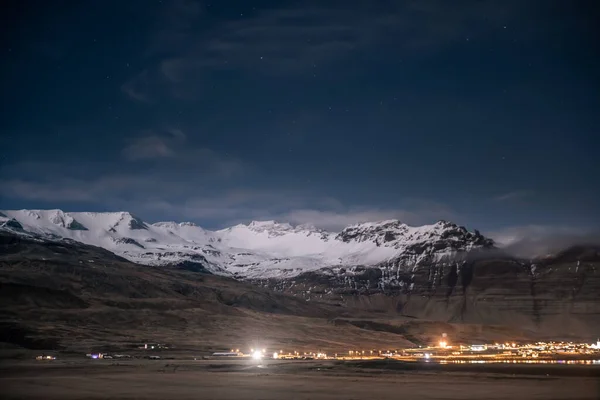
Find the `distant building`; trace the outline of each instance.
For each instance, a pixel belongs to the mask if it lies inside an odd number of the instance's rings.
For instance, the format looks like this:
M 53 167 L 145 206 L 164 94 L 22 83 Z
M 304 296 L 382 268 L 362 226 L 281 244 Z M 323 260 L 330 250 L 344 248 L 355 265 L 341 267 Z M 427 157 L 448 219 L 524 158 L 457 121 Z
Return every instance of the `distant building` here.
M 487 346 L 486 345 L 482 345 L 478 344 L 479 345 L 471 345 L 470 347 L 471 351 L 483 351 L 487 350 Z
M 235 352 L 215 352 L 211 355 L 213 356 L 230 357 L 234 357 L 241 356 L 241 353 Z
M 168 346 L 164 344 L 156 343 L 146 343 L 140 348 L 142 348 L 145 350 L 167 349 L 168 349 Z

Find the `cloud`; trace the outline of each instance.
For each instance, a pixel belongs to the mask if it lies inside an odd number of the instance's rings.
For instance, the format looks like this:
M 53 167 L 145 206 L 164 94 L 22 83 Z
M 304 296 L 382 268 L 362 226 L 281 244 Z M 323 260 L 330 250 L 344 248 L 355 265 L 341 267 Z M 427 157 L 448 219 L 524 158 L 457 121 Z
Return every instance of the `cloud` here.
M 184 31 L 192 27 L 195 20 L 202 14 L 203 10 L 202 4 L 198 1 L 192 0 L 170 0 L 169 2 L 165 2 L 165 6 L 161 13 L 161 17 L 163 22 L 167 28 L 177 27 L 177 29 Z
M 531 190 L 518 190 L 516 191 L 508 192 L 494 197 L 493 200 L 499 202 L 508 202 L 522 200 L 532 196 L 536 193 Z
M 277 217 L 283 221 L 289 222 L 293 224 L 306 224 L 333 231 L 338 231 L 349 225 L 365 222 L 379 221 L 396 219 L 412 225 L 416 225 L 433 221 L 429 221 L 417 212 L 413 211 L 404 210 L 361 208 L 351 208 L 346 210 L 317 210 L 305 209 L 293 210 Z
M 135 163 L 129 159 L 125 160 L 123 166 L 113 165 L 108 170 L 100 169 L 95 173 L 77 174 L 78 168 L 63 164 L 59 167 L 53 164 L 30 167 L 12 166 L 10 171 L 33 170 L 38 172 L 19 179 L 0 180 L 4 197 L 39 202 L 39 207 L 60 208 L 65 204 L 81 203 L 80 207 L 88 210 L 105 209 L 129 210 L 151 221 L 167 219 L 172 220 L 192 220 L 209 228 L 224 227 L 256 220 L 274 220 L 296 224 L 308 224 L 336 232 L 349 225 L 361 222 L 397 219 L 410 225 L 419 225 L 431 223 L 441 219 L 460 221 L 460 217 L 445 205 L 430 201 L 416 199 L 399 201 L 399 207 L 381 207 L 353 204 L 347 199 L 342 199 L 300 188 L 282 188 L 274 185 L 263 187 L 248 184 L 247 173 L 259 173 L 243 163 L 208 149 L 193 148 L 183 139 L 184 133 L 171 129 L 173 143 L 181 142 L 177 155 L 148 160 L 134 159 Z M 148 140 L 135 141 L 135 145 L 145 149 Z M 152 169 L 147 166 L 147 162 L 152 162 Z M 166 134 L 160 137 L 165 139 L 170 137 Z
M 160 96 L 189 97 L 201 91 L 188 83 L 201 84 L 214 70 L 233 70 L 273 76 L 303 75 L 317 66 L 321 67 L 344 61 L 350 56 L 362 54 L 374 45 L 396 52 L 409 52 L 438 50 L 451 41 L 462 40 L 471 32 L 489 32 L 501 25 L 517 6 L 490 1 L 473 2 L 467 7 L 460 7 L 443 0 L 420 1 L 414 0 L 377 6 L 370 3 L 347 5 L 318 2 L 303 2 L 301 6 L 261 9 L 215 24 L 197 3 L 191 2 L 166 2 L 163 19 L 157 34 L 153 34 L 148 51 L 150 63 L 146 68 L 124 85 L 124 92 L 134 99 L 144 101 Z
M 521 226 L 510 227 L 495 231 L 490 232 L 486 235 L 491 237 L 496 243 L 500 247 L 512 254 L 519 257 L 531 258 L 539 256 L 544 256 L 564 249 L 574 245 L 587 244 L 600 244 L 600 231 L 576 227 L 543 225 L 525 225 Z
M 129 144 L 122 150 L 122 154 L 127 160 L 134 161 L 149 159 L 166 158 L 175 157 L 183 148 L 187 139 L 187 135 L 181 130 L 177 128 L 169 127 L 162 131 L 151 130 L 145 131 L 143 135 L 135 137 L 129 140 Z
M 185 218 L 198 219 L 206 221 L 215 221 L 222 227 L 258 220 L 273 220 L 299 225 L 306 224 L 333 231 L 338 231 L 349 225 L 362 222 L 397 219 L 410 225 L 419 225 L 431 223 L 455 215 L 444 208 L 440 208 L 437 203 L 428 202 L 405 209 L 391 209 L 346 205 L 338 199 L 299 191 L 279 191 L 270 189 L 258 190 L 239 189 L 196 198 L 189 198 L 183 202 L 159 202 L 146 204 L 149 211 L 159 211 Z M 432 209 L 431 204 L 436 204 Z
M 42 202 L 60 208 L 60 203 L 65 202 L 72 203 L 77 202 L 90 204 L 91 209 L 100 205 L 105 208 L 137 207 L 145 202 L 156 201 L 180 202 L 187 198 L 196 198 L 211 191 L 211 187 L 221 187 L 229 185 L 237 179 L 242 179 L 253 171 L 253 167 L 235 158 L 207 148 L 196 147 L 185 141 L 185 133 L 176 129 L 169 129 L 161 135 L 154 133 L 134 139 L 122 150 L 123 161 L 99 163 L 37 162 L 24 162 L 3 166 L 0 184 L 2 197 Z
M 188 170 L 205 175 L 209 174 L 224 178 L 230 177 L 252 170 L 250 166 L 240 160 L 225 154 L 221 154 L 208 148 L 196 147 L 187 142 L 187 136 L 182 130 L 175 128 L 168 128 L 163 131 L 146 131 L 144 135 L 133 138 L 122 150 L 122 155 L 126 160 L 134 162 L 144 161 L 167 162 L 166 168 L 175 176 L 180 175 L 182 171 Z
M 170 146 L 164 138 L 156 135 L 150 135 L 152 136 L 141 137 L 136 139 L 129 145 L 123 149 L 122 153 L 125 158 L 131 161 L 169 157 L 173 157 L 175 155 L 175 151 Z
M 40 176 L 41 179 L 12 179 L 0 180 L 0 185 L 3 189 L 3 196 L 26 200 L 36 200 L 44 202 L 60 203 L 62 202 L 98 204 L 108 205 L 115 204 L 115 200 L 133 198 L 137 195 L 148 196 L 156 189 L 157 182 L 150 175 L 130 174 L 123 174 L 84 178 L 68 177 L 68 166 L 60 176 Z M 165 182 L 159 182 L 162 188 L 178 193 L 175 186 Z
M 173 139 L 183 142 L 183 141 L 187 140 L 187 135 L 181 130 L 177 128 L 167 128 L 166 131 L 167 134 L 171 135 Z
M 149 103 L 153 102 L 149 89 L 154 78 L 151 79 L 149 76 L 150 74 L 148 70 L 144 70 L 132 78 L 124 83 L 121 87 L 122 92 L 134 100 L 145 103 Z
M 8 180 L 0 180 L 0 185 L 3 189 L 3 195 L 9 197 L 27 200 L 38 200 L 52 202 L 72 201 L 75 202 L 88 202 L 93 200 L 93 194 L 86 190 L 85 186 L 75 181 L 63 182 L 59 185 L 48 183 L 35 182 L 18 179 L 12 179 Z
M 299 208 L 271 216 L 266 219 L 276 219 L 294 224 L 309 224 L 326 230 L 338 231 L 349 225 L 364 222 L 391 220 L 398 220 L 409 225 L 416 226 L 435 223 L 440 220 L 452 220 L 457 221 L 461 218 L 455 212 L 445 205 L 433 201 L 420 199 L 409 199 L 403 201 L 402 207 L 396 208 L 383 208 L 360 206 L 348 206 L 340 202 L 329 202 L 333 206 L 318 208 Z

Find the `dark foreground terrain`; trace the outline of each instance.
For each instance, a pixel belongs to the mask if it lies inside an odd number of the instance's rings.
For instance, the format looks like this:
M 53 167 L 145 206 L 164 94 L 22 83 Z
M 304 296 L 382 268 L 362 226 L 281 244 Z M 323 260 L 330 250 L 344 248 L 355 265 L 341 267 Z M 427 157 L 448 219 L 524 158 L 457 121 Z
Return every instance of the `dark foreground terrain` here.
M 251 361 L 236 360 L 180 361 L 147 361 L 111 362 L 97 361 L 56 361 L 47 363 L 27 361 L 18 361 L 0 366 L 0 385 L 4 399 L 275 399 L 396 399 L 400 398 L 443 399 L 598 399 L 600 395 L 600 368 L 588 367 L 514 365 L 468 366 L 439 366 L 407 364 L 396 362 L 273 361 L 259 365 Z

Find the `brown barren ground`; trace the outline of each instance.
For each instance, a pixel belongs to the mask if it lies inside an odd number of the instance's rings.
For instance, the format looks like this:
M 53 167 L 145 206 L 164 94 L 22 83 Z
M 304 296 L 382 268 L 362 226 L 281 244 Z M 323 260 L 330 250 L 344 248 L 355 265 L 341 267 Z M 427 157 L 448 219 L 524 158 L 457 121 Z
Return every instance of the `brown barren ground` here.
M 400 398 L 443 399 L 598 399 L 600 395 L 599 370 L 590 368 L 573 369 L 530 366 L 521 366 L 487 370 L 484 366 L 477 370 L 451 368 L 447 370 L 409 369 L 403 371 L 401 363 L 390 369 L 381 364 L 329 362 L 265 362 L 261 367 L 249 361 L 138 361 L 120 363 L 103 361 L 99 362 L 84 361 L 44 363 L 16 362 L 12 365 L 3 364 L 0 370 L 0 385 L 4 399 L 271 399 L 396 399 Z

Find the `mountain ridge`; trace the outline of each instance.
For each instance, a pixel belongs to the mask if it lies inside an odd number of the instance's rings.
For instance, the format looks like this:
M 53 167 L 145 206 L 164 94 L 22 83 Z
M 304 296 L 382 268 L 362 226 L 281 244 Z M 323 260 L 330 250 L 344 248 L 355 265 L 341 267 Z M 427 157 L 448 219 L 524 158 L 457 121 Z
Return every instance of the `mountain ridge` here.
M 245 279 L 278 278 L 291 278 L 304 272 L 333 267 L 372 266 L 392 262 L 401 263 L 403 268 L 430 263 L 450 262 L 461 254 L 480 249 L 494 249 L 494 242 L 479 233 L 447 221 L 439 221 L 434 224 L 415 227 L 393 220 L 352 224 L 338 232 L 330 232 L 307 225 L 294 225 L 273 221 L 254 221 L 215 231 L 207 230 L 193 223 L 172 221 L 149 223 L 129 212 L 65 212 L 61 210 L 2 210 L 0 216 L 0 229 L 41 238 L 65 238 L 104 248 L 137 263 L 151 265 L 177 265 L 181 263 L 198 263 L 209 272 Z

